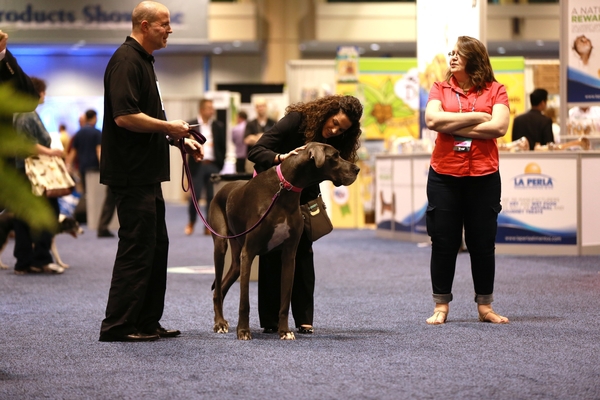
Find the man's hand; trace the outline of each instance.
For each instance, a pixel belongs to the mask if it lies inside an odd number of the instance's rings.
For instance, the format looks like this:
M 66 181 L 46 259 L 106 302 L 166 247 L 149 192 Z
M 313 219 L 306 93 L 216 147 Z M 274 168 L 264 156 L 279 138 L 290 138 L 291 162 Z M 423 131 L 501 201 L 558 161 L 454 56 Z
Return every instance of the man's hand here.
M 203 148 L 202 145 L 195 140 L 186 138 L 185 140 L 184 138 L 184 145 L 188 153 L 189 154 L 193 157 L 196 162 L 198 162 L 202 160 L 204 156 Z
M 189 137 L 189 125 L 186 121 L 180 120 L 174 120 L 172 121 L 167 121 L 167 135 L 174 139 L 180 139 Z
M 5 50 L 7 46 L 8 34 L 3 32 L 4 31 L 0 30 L 0 52 L 4 51 Z

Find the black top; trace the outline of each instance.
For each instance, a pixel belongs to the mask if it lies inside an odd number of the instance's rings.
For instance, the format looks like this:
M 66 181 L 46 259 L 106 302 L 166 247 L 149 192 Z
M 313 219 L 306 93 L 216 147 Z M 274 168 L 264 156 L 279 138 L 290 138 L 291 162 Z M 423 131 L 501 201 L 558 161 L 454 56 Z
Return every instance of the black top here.
M 263 134 L 259 140 L 248 153 L 248 159 L 255 163 L 255 170 L 259 173 L 264 171 L 274 166 L 274 161 L 277 154 L 287 153 L 305 144 L 305 132 L 300 128 L 302 121 L 302 114 L 298 112 L 292 112 L 286 115 L 269 130 Z M 304 205 L 307 201 L 317 198 L 320 192 L 318 183 L 303 189 L 301 196 L 300 203 Z
M 516 117 L 513 122 L 512 137 L 513 142 L 514 141 L 524 136 L 529 140 L 530 150 L 534 150 L 535 144 L 546 145 L 551 142 L 554 142 L 554 138 L 552 130 L 552 120 L 548 117 L 543 115 L 539 110 L 532 109 L 527 112 Z
M 258 119 L 247 122 L 244 134 L 244 138 L 248 136 L 265 132 L 275 125 L 276 121 L 268 117 L 264 126 L 259 123 Z M 248 146 L 248 152 L 252 147 L 253 146 Z
M 0 61 L 0 83 L 10 82 L 18 92 L 35 97 L 36 100 L 39 99 L 39 95 L 35 89 L 31 80 L 23 71 L 17 62 L 15 58 L 7 48 L 5 54 L 4 60 Z M 19 110 L 23 112 L 29 112 L 35 110 L 38 104 L 37 103 L 32 103 L 30 109 Z
M 166 120 L 158 87 L 158 83 L 153 67 L 154 57 L 150 54 L 134 39 L 128 36 L 125 42 L 115 51 L 106 68 L 104 79 L 104 117 L 102 139 L 102 149 L 100 165 L 100 183 L 117 186 L 154 184 L 170 180 L 169 158 L 169 144 L 164 133 L 138 133 L 117 126 L 114 119 L 119 116 L 142 113 L 157 119 Z
M 97 146 L 101 146 L 101 140 L 102 134 L 99 130 L 92 126 L 86 125 L 79 130 L 73 137 L 71 146 L 77 151 L 77 157 L 80 171 L 83 175 L 89 170 L 98 170 L 99 166 L 99 161 L 97 155 Z

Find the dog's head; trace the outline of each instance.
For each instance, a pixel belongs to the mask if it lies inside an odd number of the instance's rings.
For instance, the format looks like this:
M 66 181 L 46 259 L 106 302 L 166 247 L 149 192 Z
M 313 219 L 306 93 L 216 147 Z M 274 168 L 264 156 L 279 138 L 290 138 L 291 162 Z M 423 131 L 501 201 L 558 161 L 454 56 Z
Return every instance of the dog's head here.
M 319 179 L 318 183 L 325 180 L 330 180 L 336 186 L 347 186 L 353 183 L 356 179 L 360 169 L 357 165 L 343 159 L 340 155 L 339 151 L 332 146 L 321 143 L 314 142 L 308 144 L 304 151 L 308 161 L 314 164 L 315 171 L 314 175 L 315 179 Z
M 84 232 L 75 218 L 67 216 L 61 214 L 59 218 L 59 228 L 58 233 L 66 233 L 76 238 L 79 234 L 83 234 Z

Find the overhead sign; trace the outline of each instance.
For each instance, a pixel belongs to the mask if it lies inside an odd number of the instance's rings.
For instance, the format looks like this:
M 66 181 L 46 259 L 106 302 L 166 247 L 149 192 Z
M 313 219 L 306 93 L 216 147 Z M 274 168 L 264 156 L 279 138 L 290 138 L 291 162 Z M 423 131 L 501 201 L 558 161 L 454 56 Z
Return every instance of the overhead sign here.
M 600 8 L 597 0 L 569 0 L 563 2 L 563 12 L 568 18 L 566 23 L 567 35 L 561 35 L 561 54 L 568 54 L 567 87 L 567 103 L 600 103 Z
M 121 43 L 126 35 L 131 32 L 131 13 L 140 0 L 107 0 L 100 2 L 75 2 L 71 0 L 60 0 L 44 1 L 0 0 L 0 29 L 10 34 L 10 43 L 75 43 L 79 41 L 94 44 L 102 44 Z M 207 38 L 207 14 L 208 0 L 164 0 L 160 2 L 169 8 L 172 28 L 175 34 L 169 42 L 177 44 L 193 44 L 205 42 Z

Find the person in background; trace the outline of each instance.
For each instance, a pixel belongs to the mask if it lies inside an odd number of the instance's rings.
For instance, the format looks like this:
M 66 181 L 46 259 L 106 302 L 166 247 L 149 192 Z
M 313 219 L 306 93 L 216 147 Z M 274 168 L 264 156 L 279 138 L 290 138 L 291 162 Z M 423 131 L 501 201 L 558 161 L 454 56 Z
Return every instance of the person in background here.
M 512 133 L 512 140 L 514 141 L 526 136 L 529 143 L 530 150 L 534 150 L 535 144 L 546 145 L 554 141 L 554 137 L 552 129 L 552 120 L 542 113 L 547 109 L 548 92 L 544 89 L 538 88 L 533 91 L 530 95 L 531 109 L 527 112 L 516 117 L 513 122 Z
M 560 125 L 558 121 L 558 116 L 557 109 L 553 107 L 549 107 L 544 111 L 544 115 L 551 119 L 552 121 L 553 142 L 557 144 L 561 142 L 560 135 Z
M 498 149 L 496 139 L 505 135 L 508 128 L 510 115 L 508 97 L 504 86 L 496 81 L 485 46 L 477 39 L 466 36 L 460 36 L 449 55 L 449 67 L 444 81 L 433 83 L 425 112 L 425 121 L 428 128 L 438 132 L 431 159 L 427 185 L 428 205 L 426 215 L 427 232 L 431 238 L 432 248 L 430 269 L 435 306 L 433 315 L 426 320 L 427 324 L 442 324 L 446 322 L 450 303 L 453 298 L 452 289 L 457 257 L 461 244 L 464 226 L 465 241 L 469 251 L 476 303 L 480 322 L 509 323 L 508 318 L 496 314 L 492 308 L 495 272 L 495 242 L 498 214 L 501 210 L 500 198 L 501 188 Z
M 254 101 L 255 104 L 256 118 L 247 123 L 244 135 L 244 142 L 248 147 L 248 152 L 250 152 L 252 148 L 261 137 L 263 133 L 267 131 L 275 125 L 276 121 L 268 117 L 268 104 L 265 98 L 261 97 L 257 97 Z M 246 166 L 247 172 L 251 172 L 253 168 L 253 164 L 249 161 Z
M 17 218 L 14 222 L 15 241 L 14 250 L 14 255 L 16 259 L 15 274 L 20 275 L 42 272 L 60 274 L 64 273 L 64 268 L 54 263 L 50 250 L 54 233 L 47 231 L 37 233 L 32 231 L 26 222 Z M 14 127 L 17 132 L 24 135 L 35 144 L 33 155 L 42 155 L 64 157 L 63 150 L 51 148 L 51 137 L 36 111 L 26 113 L 14 114 Z M 39 97 L 39 105 L 44 103 L 47 87 L 45 81 L 35 77 L 30 77 L 31 81 Z M 46 198 L 53 210 L 58 221 L 59 215 L 58 198 Z M 16 158 L 16 169 L 25 176 L 25 162 L 23 158 Z
M 199 129 L 201 133 L 206 139 L 204 146 L 204 157 L 201 162 L 195 162 L 191 157 L 189 160 L 190 171 L 192 175 L 193 185 L 197 198 L 190 195 L 188 209 L 188 222 L 184 229 L 184 232 L 187 236 L 193 234 L 197 216 L 195 205 L 199 200 L 202 193 L 205 193 L 206 203 L 206 208 L 205 215 L 208 215 L 210 203 L 214 195 L 213 185 L 210 179 L 212 174 L 218 174 L 224 166 L 226 151 L 226 135 L 225 126 L 222 122 L 215 119 L 215 112 L 213 101 L 209 99 L 201 99 L 199 103 L 199 114 L 196 120 L 187 122 L 190 124 L 200 124 Z M 208 230 L 205 226 L 204 233 L 206 235 L 210 234 Z
M 59 132 L 59 138 L 65 152 L 68 152 L 71 139 L 71 138 L 68 132 L 65 124 L 60 124 L 58 134 Z
M 86 186 L 85 176 L 88 171 L 98 171 L 99 167 L 100 153 L 102 136 L 102 132 L 95 127 L 97 122 L 97 114 L 95 110 L 89 109 L 83 115 L 85 116 L 82 127 L 73 137 L 69 152 L 68 151 L 66 163 L 70 170 L 74 169 L 75 160 L 78 160 L 78 171 L 85 192 Z
M 114 195 L 120 227 L 118 246 L 104 319 L 101 324 L 99 340 L 105 342 L 125 341 L 132 342 L 150 341 L 162 338 L 171 338 L 180 334 L 179 330 L 163 328 L 160 323 L 163 313 L 166 288 L 169 241 L 166 223 L 165 206 L 161 183 L 170 179 L 169 144 L 175 144 L 175 140 L 182 140 L 187 152 L 200 161 L 203 154 L 202 145 L 189 138 L 189 124 L 182 120 L 167 121 L 153 64 L 154 60 L 153 52 L 166 47 L 169 36 L 173 31 L 170 24 L 170 14 L 167 7 L 157 2 L 145 1 L 138 4 L 132 12 L 132 32 L 110 58 L 104 74 L 104 115 L 100 167 L 100 182 L 108 186 Z
M 90 109 L 84 113 L 85 118 L 81 129 L 74 135 L 71 147 L 67 157 L 67 165 L 69 169 L 73 169 L 74 161 L 78 159 L 78 169 L 82 185 L 85 193 L 87 193 L 86 186 L 86 175 L 88 171 L 99 171 L 99 162 L 101 155 L 101 148 L 102 132 L 96 128 L 97 120 L 97 111 Z M 100 238 L 111 237 L 115 236 L 108 228 L 114 214 L 115 207 L 114 197 L 109 187 L 106 187 L 106 192 L 99 220 L 97 231 L 97 236 Z
M 244 142 L 244 136 L 245 130 L 247 123 L 247 115 L 245 111 L 239 111 L 237 115 L 237 124 L 233 127 L 231 132 L 232 136 L 232 141 L 235 145 L 236 159 L 236 173 L 245 173 L 245 167 L 247 155 L 247 146 Z
M 255 170 L 260 173 L 266 170 L 303 150 L 306 144 L 312 142 L 326 143 L 336 148 L 342 158 L 351 162 L 358 162 L 357 152 L 360 146 L 359 138 L 361 134 L 360 124 L 363 108 L 359 100 L 352 96 L 328 96 L 306 103 L 297 103 L 287 107 L 285 116 L 270 129 L 264 133 L 248 154 L 249 160 L 255 163 Z M 303 232 L 296 253 L 294 279 L 291 302 L 292 313 L 299 333 L 310 334 L 314 333 L 313 325 L 315 276 L 312 243 Z M 259 257 L 258 304 L 260 323 L 266 333 L 277 332 L 280 302 L 281 260 L 281 252 L 273 251 Z M 300 199 L 301 205 L 320 196 L 319 184 L 303 188 Z

